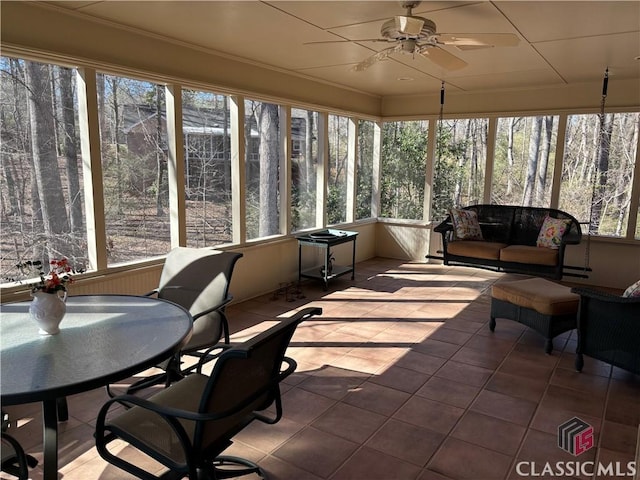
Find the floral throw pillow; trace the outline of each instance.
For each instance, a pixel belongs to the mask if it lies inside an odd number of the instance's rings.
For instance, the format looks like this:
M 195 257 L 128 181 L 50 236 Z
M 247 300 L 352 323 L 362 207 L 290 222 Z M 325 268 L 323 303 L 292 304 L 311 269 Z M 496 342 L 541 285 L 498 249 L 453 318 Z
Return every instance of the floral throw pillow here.
M 558 219 L 547 216 L 543 223 L 538 236 L 536 244 L 539 247 L 544 247 L 558 249 L 561 243 L 561 239 L 563 235 L 568 227 L 570 220 L 566 219 Z
M 622 296 L 627 298 L 632 297 L 640 297 L 640 279 L 633 284 L 627 288 L 624 292 Z
M 457 239 L 472 240 L 482 240 L 483 238 L 476 212 L 469 210 L 455 209 L 451 209 L 450 214 L 454 229 L 455 235 Z

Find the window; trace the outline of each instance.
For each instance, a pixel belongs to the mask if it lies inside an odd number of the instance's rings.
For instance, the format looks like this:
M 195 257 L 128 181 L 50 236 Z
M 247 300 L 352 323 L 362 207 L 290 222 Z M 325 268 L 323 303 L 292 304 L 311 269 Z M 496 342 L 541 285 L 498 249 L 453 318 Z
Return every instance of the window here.
M 292 216 L 292 231 L 296 231 L 316 227 L 316 209 L 318 142 L 318 126 L 319 116 L 318 112 L 300 109 L 291 108 L 291 141 L 292 145 L 291 154 L 291 180 L 292 190 L 291 194 Z
M 329 115 L 328 120 L 329 152 L 329 174 L 328 187 L 327 210 L 328 224 L 338 224 L 346 221 L 347 177 L 349 130 L 349 118 L 335 115 Z
M 460 119 L 444 120 L 440 122 L 437 134 L 437 146 L 434 172 L 432 218 L 438 219 L 444 218 L 451 207 L 482 203 L 483 197 L 486 162 L 488 119 Z
M 492 203 L 545 207 L 550 204 L 557 135 L 558 116 L 539 116 L 537 117 L 514 117 L 498 119 L 495 150 L 494 173 L 492 181 Z
M 604 115 L 602 129 L 600 115 L 595 114 L 581 115 L 570 115 L 567 120 L 567 125 L 559 207 L 577 217 L 579 221 L 591 223 L 589 231 L 595 234 L 619 237 L 625 236 L 628 222 L 634 166 L 637 158 L 637 148 L 640 113 L 613 113 Z
M 162 85 L 106 74 L 98 74 L 97 81 L 99 99 L 98 104 L 101 137 L 108 264 L 112 265 L 166 254 L 171 249 L 170 234 L 166 131 L 165 90 Z
M 278 105 L 251 100 L 245 100 L 246 180 L 246 218 L 247 239 L 254 239 L 274 235 L 280 233 L 280 217 L 279 184 L 280 161 L 282 154 L 282 145 L 280 123 L 280 109 Z
M 421 220 L 423 216 L 423 204 L 427 150 L 428 125 L 427 121 L 386 122 L 383 127 L 381 179 L 381 217 Z
M 185 174 L 187 241 L 188 247 L 202 247 L 231 242 L 232 238 L 231 154 L 230 145 L 230 115 L 229 100 L 227 96 L 206 92 L 190 90 L 182 90 L 183 127 L 185 159 Z
M 375 122 L 360 120 L 358 130 L 358 141 L 356 175 L 356 220 L 368 218 L 372 217 L 373 187 L 374 143 Z
M 0 217 L 0 244 L 1 256 L 0 269 L 3 281 L 14 278 L 16 264 L 25 261 L 42 261 L 46 266 L 50 259 L 67 257 L 72 265 L 78 268 L 87 268 L 87 246 L 81 162 L 77 129 L 78 113 L 75 81 L 76 69 L 6 57 L 0 57 L 1 71 L 0 83 L 1 153 L 0 192 L 2 209 Z
M 285 128 L 282 105 L 247 99 L 244 105 L 244 126 L 246 184 L 239 198 L 232 198 L 232 158 L 230 96 L 191 89 L 182 89 L 184 173 L 168 179 L 165 87 L 157 83 L 104 73 L 96 75 L 98 112 L 93 111 L 94 99 L 90 99 L 88 115 L 98 115 L 103 185 L 94 186 L 104 194 L 104 218 L 93 219 L 94 211 L 84 212 L 91 192 L 83 192 L 83 165 L 79 150 L 80 130 L 76 69 L 3 56 L 0 60 L 0 271 L 4 280 L 18 276 L 14 266 L 21 261 L 68 257 L 73 266 L 89 269 L 89 253 L 95 250 L 86 225 L 106 226 L 106 251 L 98 251 L 99 262 L 106 256 L 108 266 L 164 255 L 170 250 L 169 182 L 184 182 L 186 210 L 176 213 L 187 226 L 187 246 L 198 247 L 230 243 L 232 239 L 234 202 L 245 202 L 246 241 L 284 233 L 283 205 L 291 204 L 288 214 L 293 232 L 320 227 L 318 189 L 326 188 L 327 223 L 333 225 L 351 221 L 351 206 L 356 220 L 371 218 L 373 197 L 381 196 L 380 217 L 423 221 L 429 120 L 385 122 L 380 133 L 375 122 L 327 114 L 327 138 L 320 138 L 324 113 L 291 107 L 290 126 Z M 552 192 L 559 194 L 558 206 L 585 223 L 592 219 L 591 232 L 598 235 L 640 239 L 640 215 L 631 196 L 637 165 L 640 112 L 608 112 L 601 120 L 598 113 L 567 115 L 561 171 L 554 174 L 561 184 L 553 185 L 559 115 L 496 118 L 496 134 L 491 179 L 486 179 L 488 118 L 448 119 L 438 124 L 433 169 L 432 218 L 441 219 L 451 206 L 483 202 L 485 184 L 492 182 L 491 203 L 550 206 Z M 283 190 L 284 150 L 289 152 L 291 192 Z M 381 133 L 380 192 L 373 183 L 378 144 Z M 320 151 L 328 156 L 326 186 L 318 176 Z M 286 130 L 292 134 L 284 144 Z

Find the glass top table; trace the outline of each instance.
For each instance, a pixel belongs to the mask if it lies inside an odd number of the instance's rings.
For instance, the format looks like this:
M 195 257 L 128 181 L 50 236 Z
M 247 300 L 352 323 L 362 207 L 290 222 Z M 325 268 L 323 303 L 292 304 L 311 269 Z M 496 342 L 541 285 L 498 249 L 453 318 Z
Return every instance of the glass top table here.
M 3 406 L 42 401 L 44 425 L 44 480 L 57 479 L 58 462 L 57 453 L 57 406 L 58 399 L 116 382 L 154 366 L 176 353 L 191 338 L 192 318 L 187 310 L 170 302 L 148 297 L 121 295 L 84 295 L 67 297 L 67 311 L 60 325 L 61 331 L 56 335 L 40 335 L 36 324 L 30 317 L 28 311 L 30 301 L 0 305 L 0 395 Z

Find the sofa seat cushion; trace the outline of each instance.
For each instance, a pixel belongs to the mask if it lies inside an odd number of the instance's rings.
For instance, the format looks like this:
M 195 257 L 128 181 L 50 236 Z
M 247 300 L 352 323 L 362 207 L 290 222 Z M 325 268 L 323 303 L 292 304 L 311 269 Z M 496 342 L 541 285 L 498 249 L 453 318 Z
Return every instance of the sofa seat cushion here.
M 500 251 L 508 245 L 503 243 L 474 240 L 459 240 L 448 243 L 447 248 L 447 253 L 453 255 L 464 256 L 483 259 L 496 260 L 500 259 Z
M 500 283 L 494 284 L 492 288 L 492 298 L 505 301 L 524 308 L 532 309 L 544 315 L 561 315 L 574 314 L 577 312 L 579 301 L 579 295 L 572 293 L 570 288 L 542 278 L 532 278 L 518 281 Z
M 511 245 L 501 249 L 499 258 L 501 261 L 510 262 L 530 264 L 554 266 L 557 265 L 558 259 L 558 250 L 544 247 L 521 245 Z

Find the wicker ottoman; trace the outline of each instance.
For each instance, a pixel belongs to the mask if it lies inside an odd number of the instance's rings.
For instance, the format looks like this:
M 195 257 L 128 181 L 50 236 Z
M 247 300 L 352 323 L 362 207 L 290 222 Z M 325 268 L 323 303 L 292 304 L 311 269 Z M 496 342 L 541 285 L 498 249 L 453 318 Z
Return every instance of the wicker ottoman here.
M 552 339 L 559 334 L 576 328 L 576 319 L 579 301 L 579 295 L 572 293 L 570 288 L 542 278 L 533 278 L 522 280 L 495 284 L 492 288 L 490 330 L 495 332 L 496 318 L 504 318 L 516 321 L 531 328 L 546 337 L 545 352 L 549 355 L 553 349 Z

